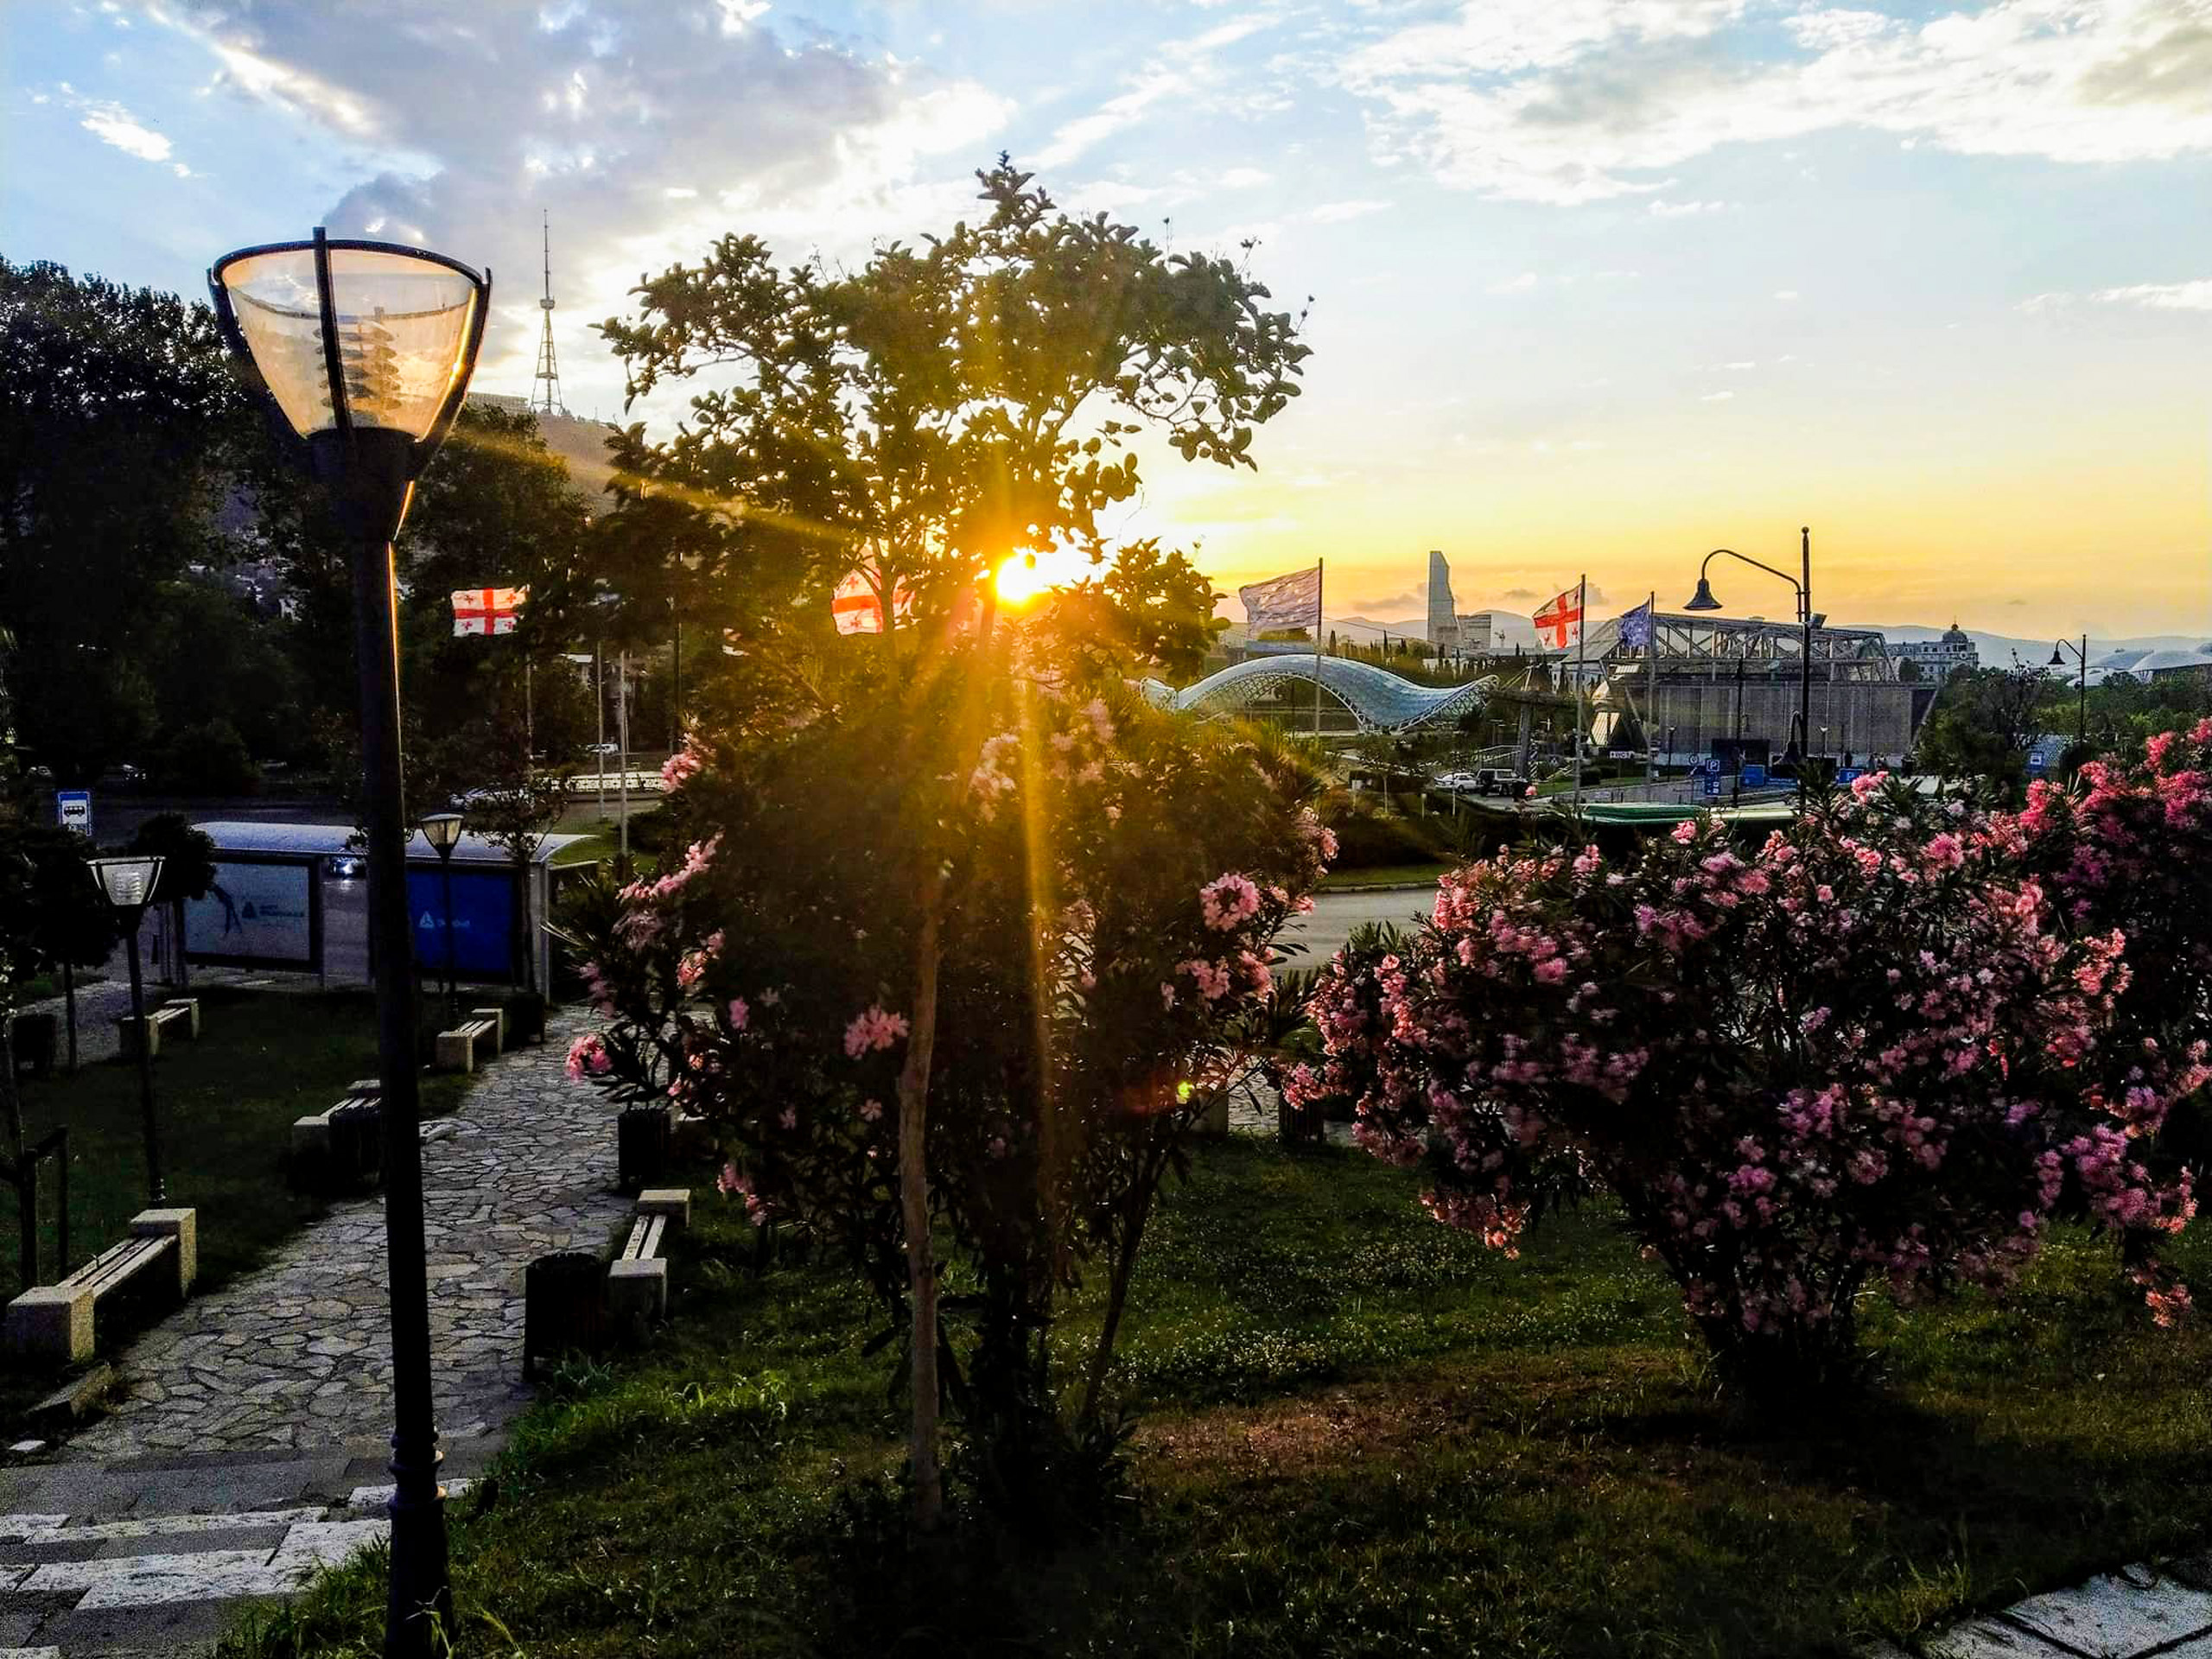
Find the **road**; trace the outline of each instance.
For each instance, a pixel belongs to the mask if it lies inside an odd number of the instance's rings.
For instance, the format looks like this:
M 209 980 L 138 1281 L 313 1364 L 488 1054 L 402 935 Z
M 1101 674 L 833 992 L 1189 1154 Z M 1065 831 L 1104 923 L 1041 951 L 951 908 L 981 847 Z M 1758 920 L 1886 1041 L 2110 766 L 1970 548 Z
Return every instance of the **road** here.
M 1353 928 L 1370 923 L 1393 922 L 1402 925 L 1427 915 L 1433 906 L 1434 886 L 1359 892 L 1324 892 L 1316 896 L 1314 911 L 1285 928 L 1281 942 L 1303 946 L 1304 954 L 1293 958 L 1296 968 L 1318 968 L 1343 946 Z

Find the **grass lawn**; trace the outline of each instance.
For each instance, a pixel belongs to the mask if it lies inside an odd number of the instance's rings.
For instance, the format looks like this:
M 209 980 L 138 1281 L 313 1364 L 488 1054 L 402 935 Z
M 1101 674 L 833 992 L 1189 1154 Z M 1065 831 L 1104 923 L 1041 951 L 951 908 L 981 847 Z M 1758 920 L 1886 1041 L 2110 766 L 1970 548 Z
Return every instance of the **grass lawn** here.
M 200 1040 L 166 1042 L 152 1069 L 170 1203 L 198 1209 L 199 1288 L 211 1288 L 255 1263 L 267 1250 L 322 1211 L 321 1201 L 292 1190 L 284 1170 L 292 1120 L 336 1103 L 350 1080 L 377 1072 L 373 998 L 367 993 L 258 994 L 223 988 L 196 988 L 205 1021 Z M 60 1123 L 70 1127 L 71 1268 L 125 1236 L 130 1218 L 148 1204 L 138 1077 L 136 1064 L 111 1061 L 22 1082 L 27 1140 L 34 1143 Z M 17 1204 L 14 1187 L 0 1183 L 0 1281 L 12 1295 L 18 1282 Z M 0 1417 L 10 1421 L 54 1383 L 50 1374 L 0 1370 Z M 464 1092 L 468 1079 L 459 1075 L 423 1078 L 424 1114 L 448 1112 Z M 53 1168 L 50 1160 L 41 1172 L 45 1281 L 56 1280 Z M 110 1325 L 102 1318 L 102 1349 L 110 1349 Z
M 1389 886 L 1433 886 L 1452 867 L 1441 860 L 1424 862 L 1330 872 L 1323 876 L 1319 887 L 1321 891 L 1340 890 Z
M 538 1656 L 906 1654 L 1304 1656 L 1840 1655 L 1870 1635 L 1897 1636 L 2114 1564 L 2200 1546 L 2212 1523 L 2211 1338 L 2158 1332 L 2114 1287 L 2110 1255 L 2080 1236 L 2062 1237 L 2011 1306 L 1974 1297 L 1934 1310 L 1872 1316 L 1883 1382 L 1856 1414 L 1788 1434 L 1742 1429 L 1713 1398 L 1669 1283 L 1640 1262 L 1597 1207 L 1556 1219 L 1514 1263 L 1422 1218 L 1408 1179 L 1356 1152 L 1215 1144 L 1154 1223 L 1122 1346 L 1138 1492 L 1109 1535 L 1052 1552 L 1002 1541 L 918 1561 L 884 1524 L 903 1420 L 886 1393 L 889 1352 L 863 1358 L 871 1310 L 828 1268 L 746 1268 L 747 1230 L 707 1192 L 675 1260 L 673 1325 L 641 1356 L 575 1372 L 518 1423 L 499 1482 L 455 1506 L 455 1584 L 469 1643 Z M 245 1627 L 223 1650 L 232 1659 L 375 1653 L 384 1598 L 373 1557 L 327 1576 L 307 1601 Z M 2201 1285 L 2212 1256 L 2198 1241 L 2184 1259 Z

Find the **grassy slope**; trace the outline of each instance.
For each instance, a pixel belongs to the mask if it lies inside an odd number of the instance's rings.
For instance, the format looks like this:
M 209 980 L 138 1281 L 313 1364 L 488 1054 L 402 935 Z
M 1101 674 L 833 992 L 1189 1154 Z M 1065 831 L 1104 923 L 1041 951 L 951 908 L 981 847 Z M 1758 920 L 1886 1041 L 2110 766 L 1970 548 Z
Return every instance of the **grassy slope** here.
M 742 1228 L 709 1202 L 677 1259 L 676 1322 L 651 1351 L 544 1402 L 522 1424 L 498 1503 L 456 1527 L 463 1613 L 536 1656 L 929 1653 L 1291 1655 L 1828 1653 L 2202 1538 L 2212 1522 L 2206 1335 L 2156 1333 L 2113 1287 L 2109 1255 L 2081 1238 L 2063 1239 L 2012 1306 L 1981 1300 L 1872 1321 L 1885 1384 L 1859 1415 L 1787 1436 L 1741 1431 L 1711 1399 L 1669 1287 L 1592 1210 L 1557 1219 L 1512 1263 L 1421 1219 L 1405 1178 L 1355 1154 L 1216 1146 L 1155 1224 L 1124 1346 L 1141 1497 L 1118 1535 L 1052 1554 L 963 1549 L 947 1560 L 900 1561 L 879 1480 L 898 1464 L 899 1416 L 883 1393 L 888 1357 L 859 1356 L 870 1312 L 828 1271 L 787 1267 L 750 1279 Z M 258 1656 L 373 1652 L 380 1599 L 372 1563 L 334 1575 L 317 1596 L 232 1647 Z M 2186 1257 L 2200 1280 L 2212 1261 L 2200 1242 Z

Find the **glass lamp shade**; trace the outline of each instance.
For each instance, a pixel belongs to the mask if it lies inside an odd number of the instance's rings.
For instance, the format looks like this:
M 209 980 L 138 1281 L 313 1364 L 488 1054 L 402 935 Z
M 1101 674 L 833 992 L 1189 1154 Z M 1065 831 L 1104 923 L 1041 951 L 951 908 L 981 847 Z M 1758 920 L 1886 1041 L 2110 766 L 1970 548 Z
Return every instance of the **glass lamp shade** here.
M 343 425 L 397 431 L 418 442 L 428 437 L 472 367 L 483 284 L 472 272 L 441 259 L 402 249 L 327 243 L 327 297 L 341 381 L 342 412 L 333 398 L 315 244 L 245 251 L 219 262 L 213 273 L 255 365 L 286 419 L 302 438 Z
M 420 828 L 429 843 L 442 855 L 450 852 L 457 844 L 463 830 L 464 817 L 457 812 L 427 815 L 420 822 Z
M 1686 611 L 1711 611 L 1721 609 L 1721 605 L 1713 594 L 1707 579 L 1701 575 L 1694 595 L 1683 605 Z
M 160 856 L 124 856 L 90 861 L 92 874 L 111 905 L 118 909 L 142 908 L 152 900 L 163 862 Z

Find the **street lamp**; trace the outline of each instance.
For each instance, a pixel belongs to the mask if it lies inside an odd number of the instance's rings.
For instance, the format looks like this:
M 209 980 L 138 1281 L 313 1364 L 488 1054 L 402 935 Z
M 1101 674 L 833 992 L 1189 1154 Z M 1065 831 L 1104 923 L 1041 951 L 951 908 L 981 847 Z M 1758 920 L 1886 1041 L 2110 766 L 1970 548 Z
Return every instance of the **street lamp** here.
M 145 909 L 154 900 L 163 862 L 161 856 L 135 855 L 89 860 L 92 875 L 114 913 L 125 939 L 129 965 L 133 1027 L 137 1041 L 149 1207 L 161 1208 L 166 1205 L 166 1190 L 152 1081 L 151 1042 L 144 1010 L 138 929 Z
M 350 556 L 354 600 L 369 872 L 369 912 L 377 982 L 395 1406 L 390 1580 L 385 1650 L 391 1659 L 426 1659 L 453 1621 L 438 1439 L 434 1418 L 416 1069 L 412 930 L 408 912 L 392 540 L 404 519 L 416 480 L 442 442 L 463 398 L 482 341 L 491 278 L 444 256 L 385 243 L 329 239 L 319 226 L 310 241 L 246 248 L 219 260 L 208 274 L 213 302 L 225 341 L 289 429 L 302 465 L 321 485 Z
M 1716 611 L 1722 607 L 1712 592 L 1707 574 L 1713 558 L 1726 556 L 1777 577 L 1790 585 L 1796 594 L 1801 632 L 1800 709 L 1795 720 L 1792 747 L 1802 759 L 1809 749 L 1809 702 L 1812 634 L 1818 620 L 1810 608 L 1809 527 L 1801 527 L 1802 582 L 1772 567 L 1728 549 L 1717 549 L 1705 556 L 1694 595 L 1683 607 L 1688 611 Z
M 458 1024 L 459 1017 L 453 929 L 451 858 L 464 828 L 462 814 L 448 812 L 425 816 L 420 822 L 420 830 L 440 857 L 441 868 L 445 969 L 448 1027 Z
M 2079 689 L 2077 702 L 2077 748 L 2086 745 L 2086 667 L 2088 639 L 2086 633 L 2082 638 L 2078 649 L 2071 641 L 2063 640 L 2056 642 L 2049 666 L 2061 668 L 2066 664 L 2066 653 L 2073 653 L 2079 669 Z

